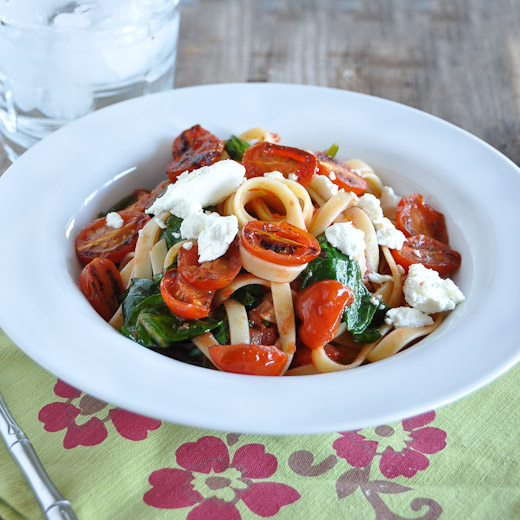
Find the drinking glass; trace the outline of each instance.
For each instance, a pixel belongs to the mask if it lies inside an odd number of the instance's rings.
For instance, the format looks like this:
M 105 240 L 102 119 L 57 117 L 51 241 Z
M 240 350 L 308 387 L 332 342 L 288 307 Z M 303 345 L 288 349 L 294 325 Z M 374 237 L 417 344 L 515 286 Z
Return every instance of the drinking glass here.
M 41 139 L 70 121 L 110 104 L 142 95 L 173 88 L 179 21 L 179 0 L 0 0 L 0 132 L 4 147 L 11 161 Z

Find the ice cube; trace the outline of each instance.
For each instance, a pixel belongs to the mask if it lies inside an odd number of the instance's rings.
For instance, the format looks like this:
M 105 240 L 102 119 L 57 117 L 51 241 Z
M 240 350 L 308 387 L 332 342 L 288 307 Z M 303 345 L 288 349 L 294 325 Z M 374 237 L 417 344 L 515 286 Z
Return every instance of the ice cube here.
M 71 120 L 81 116 L 87 113 L 93 109 L 93 95 L 88 86 L 63 77 L 53 75 L 47 79 L 44 85 L 44 90 L 39 109 L 42 113 L 51 118 Z

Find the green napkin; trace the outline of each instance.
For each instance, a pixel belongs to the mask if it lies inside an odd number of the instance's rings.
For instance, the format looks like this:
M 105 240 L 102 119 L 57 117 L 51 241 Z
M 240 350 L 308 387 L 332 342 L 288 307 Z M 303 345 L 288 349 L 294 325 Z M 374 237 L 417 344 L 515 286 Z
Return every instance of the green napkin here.
M 32 442 L 52 480 L 72 505 L 81 520 L 156 519 L 222 520 L 275 518 L 279 519 L 342 518 L 365 519 L 520 519 L 519 381 L 519 366 L 486 388 L 450 406 L 395 423 L 357 431 L 307 436 L 268 436 L 209 431 L 163 423 L 127 412 L 88 396 L 57 379 L 30 360 L 0 331 L 0 388 L 11 411 Z M 0 516 L 3 520 L 38 519 L 44 518 L 20 472 L 0 442 Z

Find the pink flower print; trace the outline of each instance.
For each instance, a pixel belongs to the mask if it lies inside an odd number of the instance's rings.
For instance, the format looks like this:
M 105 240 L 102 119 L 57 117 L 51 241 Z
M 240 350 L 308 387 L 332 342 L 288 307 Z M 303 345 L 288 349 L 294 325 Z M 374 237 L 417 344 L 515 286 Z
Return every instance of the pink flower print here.
M 143 497 L 145 503 L 156 508 L 173 509 L 192 507 L 187 516 L 188 520 L 223 519 L 237 520 L 242 517 L 236 505 L 240 500 L 254 513 L 262 517 L 274 516 L 281 508 L 294 502 L 300 498 L 299 493 L 293 488 L 285 484 L 258 480 L 271 478 L 277 468 L 277 460 L 275 456 L 265 452 L 265 447 L 260 444 L 247 444 L 237 449 L 231 461 L 227 446 L 221 439 L 207 435 L 196 442 L 185 443 L 176 450 L 176 463 L 184 469 L 170 468 L 161 469 L 152 473 L 148 482 L 153 486 Z
M 54 402 L 42 407 L 37 418 L 44 424 L 44 429 L 49 432 L 66 431 L 63 443 L 64 449 L 71 449 L 80 446 L 94 446 L 102 443 L 108 436 L 108 431 L 105 424 L 111 421 L 119 434 L 126 439 L 137 441 L 145 439 L 149 431 L 159 428 L 162 422 L 148 418 L 117 408 L 111 408 L 106 412 L 107 404 L 86 394 L 84 394 L 61 380 L 57 380 L 54 390 L 55 395 L 67 400 L 64 402 Z M 75 405 L 71 403 L 79 399 Z
M 436 413 L 432 411 L 403 421 L 395 426 L 383 425 L 373 428 L 349 432 L 341 433 L 341 437 L 334 442 L 333 446 L 338 456 L 345 459 L 351 465 L 358 468 L 366 468 L 376 456 L 380 455 L 379 469 L 386 478 L 394 478 L 400 476 L 411 478 L 419 471 L 425 470 L 429 465 L 429 459 L 424 455 L 433 454 L 445 448 L 446 433 L 442 430 L 427 425 L 433 421 Z

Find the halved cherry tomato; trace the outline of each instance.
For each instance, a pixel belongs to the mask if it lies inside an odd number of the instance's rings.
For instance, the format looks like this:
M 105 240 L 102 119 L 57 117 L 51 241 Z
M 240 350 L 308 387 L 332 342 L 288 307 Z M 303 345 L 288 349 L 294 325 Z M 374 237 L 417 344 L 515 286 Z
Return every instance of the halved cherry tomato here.
M 236 344 L 234 345 L 217 345 L 210 347 L 209 352 L 211 358 L 219 369 L 228 372 L 264 376 L 276 376 L 280 375 L 288 359 L 288 355 L 274 346 L 247 344 Z
M 324 280 L 312 284 L 297 295 L 296 300 L 296 310 L 302 322 L 299 328 L 299 336 L 302 342 L 311 349 L 316 349 L 330 342 L 335 336 L 345 309 L 354 301 L 352 290 L 340 282 L 333 280 Z
M 167 166 L 166 172 L 169 176 L 171 182 L 175 182 L 178 176 L 185 171 L 192 171 L 199 168 L 213 164 L 219 159 L 224 149 L 225 143 L 210 132 L 206 130 L 199 125 L 196 125 L 184 131 L 174 140 L 172 148 L 172 155 L 173 159 Z
M 294 368 L 308 365 L 312 365 L 312 349 L 303 344 L 299 338 L 297 338 L 297 343 L 296 350 L 293 356 L 291 363 L 290 368 Z
M 160 285 L 160 289 L 163 299 L 170 310 L 179 317 L 186 319 L 200 319 L 208 316 L 213 296 L 212 292 L 198 289 L 189 284 L 181 277 L 175 268 L 166 272 L 161 281 Z
M 139 232 L 150 219 L 150 216 L 138 211 L 125 210 L 118 212 L 124 222 L 122 228 L 115 228 L 111 227 L 106 224 L 106 216 L 95 220 L 82 230 L 78 235 L 75 241 L 76 252 L 79 258 L 83 263 L 87 263 L 97 257 L 110 259 L 112 262 L 117 263 L 121 261 L 127 253 L 132 252 L 135 248 Z
M 307 185 L 311 180 L 314 174 L 317 170 L 317 160 L 313 155 L 301 149 L 279 145 L 267 142 L 261 142 L 252 146 L 245 151 L 242 162 L 246 169 L 246 177 L 249 178 L 260 176 L 272 171 L 279 171 L 286 177 L 291 173 L 298 175 L 298 182 L 303 185 Z
M 191 285 L 199 289 L 211 291 L 217 290 L 229 285 L 238 274 L 242 266 L 238 238 L 236 238 L 229 247 L 226 253 L 222 256 L 212 261 L 208 261 L 201 263 L 198 262 L 198 247 L 195 243 L 190 250 L 180 249 L 177 260 L 179 273 L 183 279 Z
M 79 279 L 80 289 L 92 306 L 105 321 L 109 321 L 117 310 L 119 306 L 121 295 L 125 289 L 123 281 L 119 272 L 114 263 L 106 258 L 96 258 L 83 268 L 80 274 Z
M 425 235 L 448 245 L 448 236 L 445 222 L 444 215 L 425 203 L 422 194 L 415 193 L 401 198 L 396 210 L 396 215 L 397 227 L 408 237 L 416 235 Z
M 352 171 L 350 167 L 345 163 L 323 152 L 316 152 L 315 154 L 318 160 L 318 173 L 325 175 L 335 184 L 341 189 L 342 188 L 349 192 L 352 192 L 359 196 L 365 193 L 368 189 L 368 183 L 364 178 Z
M 426 267 L 435 270 L 441 274 L 445 275 L 454 271 L 460 267 L 461 261 L 461 255 L 447 244 L 424 235 L 414 235 L 406 240 L 402 249 L 398 250 L 392 249 L 391 252 L 396 262 L 406 270 L 414 263 L 421 263 Z
M 309 262 L 320 254 L 321 248 L 316 238 L 306 231 L 285 222 L 251 221 L 243 227 L 241 235 L 242 244 L 250 253 L 262 259 L 281 265 L 301 265 Z
M 275 344 L 279 337 L 277 328 L 274 324 L 267 326 L 263 323 L 249 327 L 251 328 L 249 329 L 250 335 L 250 340 L 252 344 L 257 344 L 266 345 L 270 346 Z
M 144 212 L 155 200 L 158 197 L 162 194 L 170 182 L 169 180 L 165 180 L 156 186 L 152 191 L 144 190 L 136 190 L 138 193 L 139 191 L 137 201 L 128 207 L 127 210 L 132 210 Z

